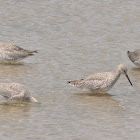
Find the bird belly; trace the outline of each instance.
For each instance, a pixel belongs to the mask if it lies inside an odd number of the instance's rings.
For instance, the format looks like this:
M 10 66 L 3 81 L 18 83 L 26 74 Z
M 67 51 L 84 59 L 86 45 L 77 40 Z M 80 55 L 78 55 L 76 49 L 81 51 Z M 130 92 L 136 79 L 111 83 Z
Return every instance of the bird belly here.
M 11 58 L 4 56 L 0 55 L 0 62 L 15 62 L 25 59 L 23 58 Z

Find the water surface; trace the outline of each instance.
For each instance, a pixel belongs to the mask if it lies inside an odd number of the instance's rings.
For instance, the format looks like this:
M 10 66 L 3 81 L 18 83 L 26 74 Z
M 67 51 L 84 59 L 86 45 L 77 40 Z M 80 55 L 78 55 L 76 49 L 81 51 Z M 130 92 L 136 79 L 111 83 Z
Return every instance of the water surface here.
M 129 60 L 126 54 L 127 50 L 132 51 L 139 48 L 140 44 L 139 39 L 140 35 L 139 32 L 140 26 L 139 9 L 140 5 L 139 0 L 117 0 L 119 1 L 111 0 L 63 0 L 32 0 L 28 1 L 10 0 L 0 0 L 0 41 L 18 45 L 27 49 L 38 50 L 39 52 L 36 56 L 25 59 L 21 65 L 0 65 L 0 82 L 18 82 L 27 86 L 30 90 L 32 94 L 39 102 L 39 104 L 5 104 L 1 97 L 0 112 L 0 136 L 2 140 L 23 140 L 27 139 L 34 140 L 38 139 L 57 140 L 84 140 L 88 139 L 115 140 L 125 140 L 140 139 L 140 84 L 140 69 L 136 68 Z M 128 74 L 135 87 L 131 87 L 125 76 L 121 76 L 119 80 L 106 96 L 97 96 L 85 94 L 79 89 L 67 85 L 67 81 L 77 78 L 82 78 L 96 72 L 109 71 L 114 69 L 121 63 L 127 64 L 129 70 Z

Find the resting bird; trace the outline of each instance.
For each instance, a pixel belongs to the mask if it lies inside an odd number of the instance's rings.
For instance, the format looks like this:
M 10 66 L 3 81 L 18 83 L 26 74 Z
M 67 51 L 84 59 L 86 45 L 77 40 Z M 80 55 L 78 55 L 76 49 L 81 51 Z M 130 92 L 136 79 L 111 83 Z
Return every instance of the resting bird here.
M 37 52 L 38 51 L 33 51 L 24 49 L 19 47 L 18 46 L 6 43 L 0 42 L 0 61 L 3 62 L 16 62 L 25 58 L 29 56 L 35 55 Z
M 140 67 L 140 49 L 138 49 L 133 52 L 129 52 L 128 50 L 127 54 L 129 58 L 136 66 Z
M 127 74 L 127 68 L 124 64 L 120 64 L 116 69 L 110 72 L 106 72 L 98 73 L 88 76 L 87 78 L 74 80 L 72 81 L 68 81 L 68 85 L 69 84 L 76 87 L 83 89 L 89 90 L 96 93 L 105 93 L 113 87 L 116 82 L 119 78 L 121 74 L 125 74 L 125 75 L 130 83 L 132 86 L 132 84 Z
M 6 99 L 8 101 L 13 101 L 28 102 L 38 102 L 35 98 L 31 96 L 28 90 L 26 89 L 24 85 L 17 83 L 1 83 L 0 86 L 0 95 Z

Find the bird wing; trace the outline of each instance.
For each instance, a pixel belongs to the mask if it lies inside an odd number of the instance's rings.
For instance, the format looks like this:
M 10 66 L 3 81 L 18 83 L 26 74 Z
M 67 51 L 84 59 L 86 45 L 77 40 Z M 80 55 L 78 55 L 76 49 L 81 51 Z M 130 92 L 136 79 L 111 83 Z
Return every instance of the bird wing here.
M 28 56 L 28 53 L 23 49 L 15 45 L 13 45 L 5 43 L 1 44 L 0 42 L 0 56 L 4 58 L 6 60 L 12 60 L 10 59 L 15 60 L 20 58 L 24 58 Z
M 85 89 L 97 90 L 103 88 L 104 84 L 103 80 L 82 80 L 81 82 L 77 83 L 77 87 Z
M 12 50 L 17 51 L 24 51 L 24 49 L 16 45 L 14 45 L 6 43 L 0 42 L 0 49 L 6 51 L 14 51 Z
M 11 60 L 12 59 L 13 60 L 25 58 L 25 57 L 34 55 L 38 52 L 37 51 L 33 51 L 24 49 L 16 45 L 14 45 L 6 43 L 0 42 L 0 53 L 1 57 L 2 57 L 6 59 Z
M 5 87 L 5 89 L 4 87 L 1 91 L 0 89 L 0 95 L 8 99 L 12 97 L 13 95 L 17 95 L 19 93 L 15 91 Z
M 16 83 L 10 83 L 8 84 L 1 84 L 0 87 L 0 95 L 6 98 L 12 98 L 12 97 L 20 95 L 21 97 L 20 93 L 23 91 L 25 91 L 25 87 L 23 85 Z
M 91 75 L 84 79 L 85 80 L 89 81 L 90 80 L 95 80 L 100 81 L 101 79 L 101 81 L 106 79 L 104 78 L 107 78 L 110 72 L 101 72 L 103 73 L 98 73 Z
M 15 52 L 6 51 L 4 52 L 1 54 L 0 54 L 2 58 L 4 58 L 6 60 L 15 60 L 23 58 L 25 58 L 27 55 L 23 53 L 15 51 Z

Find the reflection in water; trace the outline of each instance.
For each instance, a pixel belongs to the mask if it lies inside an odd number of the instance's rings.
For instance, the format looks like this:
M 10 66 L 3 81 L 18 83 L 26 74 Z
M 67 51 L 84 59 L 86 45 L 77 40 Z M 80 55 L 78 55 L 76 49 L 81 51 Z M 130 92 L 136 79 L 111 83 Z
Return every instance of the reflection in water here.
M 135 69 L 133 66 L 132 71 L 139 72 L 140 72 L 140 68 L 135 67 Z
M 20 65 L 24 65 L 24 62 L 13 62 L 9 63 L 5 62 L 0 62 L 0 65 L 16 65 L 16 66 Z
M 24 82 L 25 77 L 30 79 L 30 77 L 32 74 L 33 73 L 37 75 L 38 73 L 38 72 L 35 68 L 35 66 L 29 65 L 27 65 L 23 63 L 20 63 L 16 64 L 12 64 L 10 65 L 4 64 L 0 66 L 0 83 L 12 82 L 16 82 L 24 84 L 23 82 Z M 28 75 L 28 77 L 25 76 Z
M 13 76 L 13 74 L 17 75 L 18 73 L 22 73 L 23 71 L 27 71 L 32 69 L 32 66 L 30 65 L 25 65 L 21 63 L 17 64 L 11 64 L 9 65 L 5 64 L 1 65 L 0 73 L 5 74 L 12 74 Z
M 20 119 L 23 122 L 26 118 L 26 121 L 29 116 L 29 114 L 31 107 L 31 105 L 23 104 L 13 103 L 15 104 L 11 103 L 1 103 L 0 106 L 1 118 L 0 123 L 3 123 L 0 125 L 8 124 L 9 126 L 13 126 L 11 125 L 15 126 L 18 125 Z
M 95 109 L 95 107 L 98 111 L 98 109 L 102 110 L 100 109 L 104 110 L 105 108 L 108 109 L 112 110 L 112 108 L 117 109 L 124 109 L 123 107 L 119 102 L 112 98 L 113 96 L 113 95 L 106 93 L 108 94 L 100 94 L 84 93 L 77 93 L 74 95 L 78 95 L 77 96 L 76 100 L 81 100 L 81 99 L 86 101 L 88 104 L 89 105 Z
M 13 134 L 15 135 L 20 134 L 22 130 L 23 133 L 27 128 L 26 127 L 26 126 L 30 121 L 31 114 L 30 113 L 31 109 L 35 106 L 30 104 L 13 103 L 9 103 L 5 102 L 4 104 L 4 102 L 0 104 L 0 109 L 1 115 L 0 120 L 2 136 L 4 137 L 13 136 Z M 16 140 L 16 135 L 15 137 Z
M 66 101 L 66 106 L 68 107 L 64 107 L 69 111 L 68 117 L 67 115 L 66 120 L 70 120 L 66 122 L 69 127 L 72 130 L 71 135 L 79 135 L 81 130 L 81 132 L 86 130 L 87 134 L 87 136 L 85 132 L 85 139 L 93 135 L 93 134 L 97 136 L 104 135 L 107 133 L 111 136 L 109 137 L 117 137 L 118 133 L 121 133 L 125 127 L 125 119 L 123 113 L 124 115 L 125 110 L 124 108 L 119 102 L 112 98 L 114 96 L 110 96 L 109 94 L 101 96 L 99 95 L 92 95 L 80 93 L 75 93 L 71 98 L 71 105 L 68 106 L 67 104 L 68 101 Z
M 131 1 L 127 1 L 121 0 L 117 1 L 109 0 L 72 0 L 68 1 L 62 0 L 53 0 L 43 1 L 39 0 L 21 1 L 10 0 L 8 1 L 0 0 L 0 37 L 1 41 L 21 46 L 26 49 L 39 50 L 39 54 L 31 58 L 25 59 L 23 64 L 17 65 L 6 65 L 0 64 L 0 82 L 5 82 L 9 81 L 21 83 L 28 86 L 34 97 L 40 101 L 42 105 L 33 107 L 30 105 L 0 105 L 0 138 L 8 140 L 10 136 L 11 140 L 20 139 L 29 139 L 33 140 L 38 139 L 58 140 L 75 139 L 97 139 L 101 140 L 128 139 L 140 139 L 139 111 L 140 105 L 139 96 L 129 88 L 129 84 L 126 83 L 125 78 L 121 78 L 115 85 L 111 92 L 116 90 L 117 94 L 114 92 L 115 96 L 105 96 L 75 95 L 69 94 L 73 89 L 69 88 L 64 82 L 70 79 L 83 76 L 85 77 L 96 72 L 108 71 L 121 63 L 125 63 L 129 67 L 133 65 L 128 59 L 126 52 L 134 47 L 139 48 L 139 6 L 139 0 Z M 133 83 L 139 85 L 140 78 L 139 71 L 131 70 L 129 73 Z M 125 109 L 120 105 L 124 103 Z M 128 118 L 134 118 L 133 122 Z
M 15 103 L 17 102 L 13 103 L 3 102 L 0 104 L 0 112 L 3 114 L 7 114 L 11 116 L 13 113 L 13 115 L 18 114 L 22 112 L 29 112 L 31 107 L 31 104 L 23 103 L 17 103 L 19 102 Z

